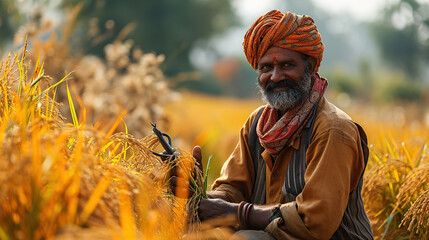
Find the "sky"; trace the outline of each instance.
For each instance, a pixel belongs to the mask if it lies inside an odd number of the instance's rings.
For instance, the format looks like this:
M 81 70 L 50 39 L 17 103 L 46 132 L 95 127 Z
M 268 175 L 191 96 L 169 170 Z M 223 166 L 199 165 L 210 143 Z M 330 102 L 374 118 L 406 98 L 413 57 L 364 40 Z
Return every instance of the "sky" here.
M 372 19 L 381 8 L 387 2 L 398 1 L 396 0 L 311 0 L 315 5 L 329 12 L 336 13 L 348 13 L 352 16 L 358 20 Z M 237 9 L 237 13 L 246 20 L 251 19 L 256 19 L 255 17 L 259 16 L 270 10 L 277 5 L 275 0 L 265 0 L 263 5 L 260 0 L 234 0 L 234 5 Z
M 387 2 L 391 2 L 393 1 L 381 0 L 342 0 L 344 1 L 338 0 L 315 0 L 314 3 L 319 7 L 327 11 L 330 11 L 334 13 L 347 13 L 354 17 L 355 19 L 364 21 L 365 20 L 373 20 L 377 13 L 382 9 L 383 5 Z

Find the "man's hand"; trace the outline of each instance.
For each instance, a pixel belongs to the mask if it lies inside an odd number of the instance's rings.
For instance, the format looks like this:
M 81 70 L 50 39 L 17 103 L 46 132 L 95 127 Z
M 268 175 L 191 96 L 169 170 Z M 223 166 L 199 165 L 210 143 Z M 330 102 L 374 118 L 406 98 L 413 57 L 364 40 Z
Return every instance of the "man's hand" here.
M 171 170 L 170 175 L 170 182 L 172 193 L 174 193 L 177 197 L 186 198 L 193 195 L 192 189 L 190 185 L 190 180 L 186 178 L 182 175 L 185 175 L 179 171 L 182 171 L 177 167 L 175 167 Z M 193 149 L 192 154 L 196 161 L 196 163 L 200 170 L 202 171 L 203 168 L 202 163 L 202 156 L 201 147 L 197 145 Z
M 238 209 L 240 204 L 236 203 L 232 203 L 225 201 L 221 199 L 201 199 L 198 210 L 199 217 L 201 221 L 204 221 L 219 217 L 224 217 L 228 215 L 233 215 L 237 222 L 241 220 L 238 219 Z M 252 205 L 249 211 L 246 222 L 247 222 L 247 229 L 259 230 L 263 230 L 269 223 L 269 219 L 272 215 L 277 205 Z M 245 221 L 242 218 L 241 221 Z
M 195 146 L 194 147 L 192 153 L 193 157 L 196 159 L 196 163 L 201 171 L 202 172 L 203 172 L 202 155 L 201 147 L 197 145 Z
M 220 199 L 201 199 L 199 205 L 198 210 L 198 214 L 201 221 L 204 221 L 215 218 L 229 215 L 233 215 L 235 217 L 237 216 L 238 206 L 239 204 L 235 203 L 231 203 Z

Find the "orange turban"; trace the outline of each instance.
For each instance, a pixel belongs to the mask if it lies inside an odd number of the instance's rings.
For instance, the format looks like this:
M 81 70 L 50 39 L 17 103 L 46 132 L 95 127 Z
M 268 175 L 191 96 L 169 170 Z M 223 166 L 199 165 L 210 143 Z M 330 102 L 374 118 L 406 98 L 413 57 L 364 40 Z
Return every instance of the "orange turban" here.
M 248 61 L 255 70 L 260 59 L 271 46 L 275 46 L 296 51 L 310 56 L 316 58 L 316 72 L 317 72 L 323 57 L 324 46 L 321 41 L 321 37 L 313 20 L 311 17 L 304 15 L 298 15 L 293 13 L 287 12 L 284 14 L 277 10 L 273 10 L 258 18 L 249 29 L 245 35 L 243 43 L 244 52 Z

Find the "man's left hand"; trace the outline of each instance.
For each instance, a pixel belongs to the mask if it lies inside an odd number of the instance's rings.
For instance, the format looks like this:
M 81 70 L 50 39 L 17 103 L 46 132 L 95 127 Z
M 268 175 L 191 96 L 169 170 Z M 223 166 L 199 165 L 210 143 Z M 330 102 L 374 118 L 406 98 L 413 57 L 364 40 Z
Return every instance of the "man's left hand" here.
M 235 203 L 231 203 L 220 199 L 201 199 L 199 204 L 198 211 L 199 217 L 201 221 L 205 221 L 211 219 L 228 215 L 232 215 L 237 216 L 238 206 L 239 204 Z

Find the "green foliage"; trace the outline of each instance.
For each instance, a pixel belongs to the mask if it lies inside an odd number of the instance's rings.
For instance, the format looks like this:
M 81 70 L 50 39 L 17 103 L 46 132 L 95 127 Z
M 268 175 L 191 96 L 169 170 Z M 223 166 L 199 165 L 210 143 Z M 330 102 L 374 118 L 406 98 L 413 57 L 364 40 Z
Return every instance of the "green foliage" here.
M 424 89 L 418 84 L 415 83 L 411 81 L 401 80 L 393 80 L 395 81 L 390 81 L 389 83 L 381 92 L 382 99 L 389 101 L 399 100 L 400 101 L 417 101 L 421 100 L 423 93 Z
M 329 89 L 335 92 L 340 93 L 346 93 L 350 97 L 357 99 L 363 99 L 367 100 L 371 98 L 372 91 L 372 87 L 373 83 L 369 73 L 364 73 L 360 72 L 359 74 L 352 73 L 346 69 L 342 67 L 337 67 L 328 72 L 324 75 L 328 80 L 329 85 Z
M 204 178 L 204 195 L 203 195 L 206 199 L 208 198 L 207 194 L 208 180 L 208 176 L 210 168 L 210 163 L 212 156 L 211 154 L 208 159 L 205 173 Z
M 328 79 L 329 79 L 330 85 L 338 91 L 341 92 L 347 93 L 349 96 L 356 97 L 360 95 L 359 93 L 362 87 L 358 80 L 353 79 L 353 76 L 351 76 L 340 70 L 337 70 L 332 73 Z
M 414 0 L 401 0 L 386 7 L 378 20 L 370 24 L 374 37 L 384 60 L 388 62 L 393 66 L 401 69 L 414 78 L 420 78 L 423 69 L 422 66 L 426 66 L 429 61 L 429 4 Z
M 176 88 L 181 89 L 186 89 L 198 92 L 207 93 L 213 95 L 221 95 L 222 93 L 222 89 L 219 82 L 214 77 L 214 76 L 207 73 L 206 73 L 202 75 L 202 77 L 191 79 L 190 78 L 182 81 L 179 81 L 175 86 Z
M 257 89 L 256 91 L 256 86 L 258 83 L 257 75 L 255 71 L 244 58 L 239 62 L 241 71 L 237 72 L 233 77 L 231 81 L 226 82 L 226 86 L 223 87 L 224 91 L 227 95 L 236 96 L 242 98 L 255 97 L 259 97 Z
M 119 1 L 115 0 L 86 0 L 82 1 L 74 0 L 64 0 L 62 7 L 82 3 L 83 7 L 78 19 L 84 29 L 82 34 L 87 32 L 93 34 L 87 38 L 80 36 L 79 39 L 86 52 L 102 55 L 103 47 L 119 36 L 120 32 L 130 23 L 134 23 L 135 28 L 127 37 L 131 39 L 145 52 L 155 52 L 159 54 L 165 54 L 166 60 L 163 66 L 165 74 L 171 76 L 180 72 L 186 72 L 192 70 L 188 55 L 195 43 L 205 40 L 225 30 L 234 24 L 236 20 L 229 0 L 218 0 L 214 1 L 200 0 L 183 0 L 179 1 L 167 0 L 148 1 L 126 0 Z
M 352 98 L 357 99 L 381 103 L 385 103 L 394 101 L 401 102 L 423 102 L 424 94 L 427 88 L 427 87 L 413 80 L 402 72 L 400 71 L 391 71 L 375 66 L 375 70 L 367 61 L 361 61 L 360 66 L 360 71 L 356 73 L 347 72 L 345 68 L 335 68 L 326 74 L 330 85 L 330 89 L 340 93 L 345 93 Z
M 0 46 L 10 40 L 13 39 L 13 35 L 15 31 L 18 27 L 21 21 L 21 16 L 18 9 L 16 5 L 16 1 L 10 0 L 0 0 Z

